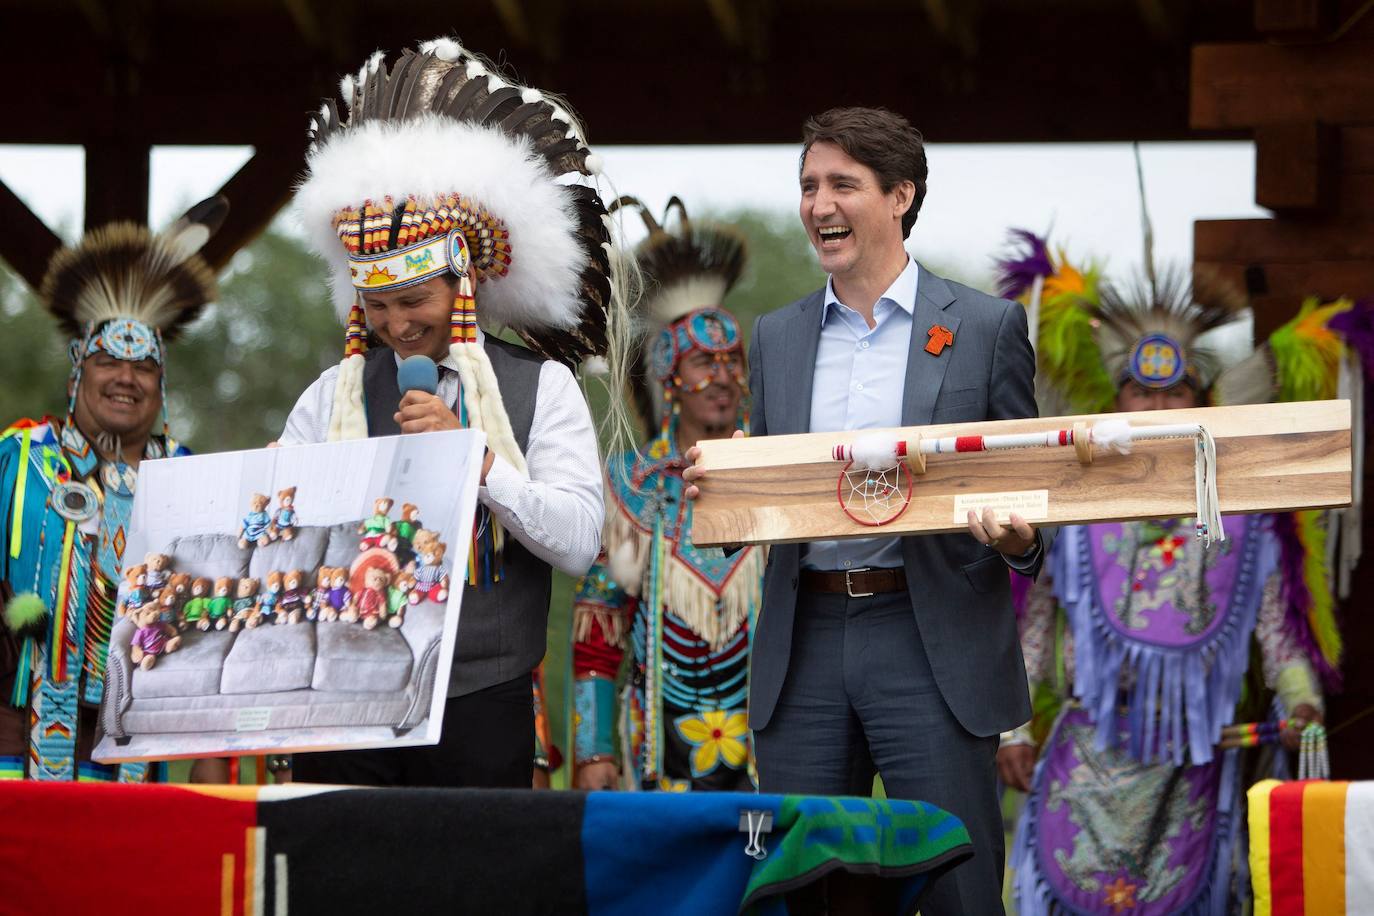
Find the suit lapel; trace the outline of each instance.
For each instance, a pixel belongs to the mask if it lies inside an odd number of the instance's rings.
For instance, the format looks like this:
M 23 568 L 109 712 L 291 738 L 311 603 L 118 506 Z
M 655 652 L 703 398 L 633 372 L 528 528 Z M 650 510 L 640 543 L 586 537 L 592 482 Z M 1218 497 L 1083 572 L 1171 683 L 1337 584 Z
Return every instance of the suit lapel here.
M 960 319 L 947 311 L 947 306 L 956 299 L 946 281 L 920 266 L 903 398 L 902 421 L 904 426 L 930 424 L 935 403 L 951 358 L 950 347 L 946 347 L 940 356 L 935 356 L 925 350 L 929 338 L 929 329 L 938 324 L 956 333 Z
M 820 338 L 824 291 L 823 287 L 803 303 L 796 320 L 788 323 L 789 339 L 781 372 L 769 380 L 773 390 L 781 390 L 790 394 L 783 402 L 787 405 L 783 429 L 769 431 L 775 434 L 809 433 L 816 357 Z

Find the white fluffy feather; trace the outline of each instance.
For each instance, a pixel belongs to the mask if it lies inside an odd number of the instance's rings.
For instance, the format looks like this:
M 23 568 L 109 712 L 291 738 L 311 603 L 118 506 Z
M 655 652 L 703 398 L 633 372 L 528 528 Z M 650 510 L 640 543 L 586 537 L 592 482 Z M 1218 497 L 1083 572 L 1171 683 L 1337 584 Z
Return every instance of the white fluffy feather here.
M 1121 420 L 1104 420 L 1093 425 L 1091 433 L 1091 441 L 1093 445 L 1104 450 L 1125 454 L 1129 454 L 1131 450 L 1133 439 L 1132 429 L 1128 421 Z
M 372 122 L 336 134 L 309 154 L 309 174 L 298 192 L 296 204 L 312 249 L 330 264 L 333 298 L 340 321 L 345 321 L 355 298 L 344 250 L 333 227 L 333 216 L 339 209 L 390 196 L 400 201 L 410 194 L 458 193 L 485 207 L 504 222 L 511 236 L 512 262 L 508 275 L 482 284 L 477 293 L 478 312 L 484 321 L 520 329 L 575 326 L 578 321 L 580 273 L 584 258 L 576 238 L 576 209 L 568 189 L 556 184 L 547 164 L 526 139 L 511 138 L 498 130 L 429 116 L 408 123 Z
M 445 37 L 440 37 L 423 43 L 419 46 L 421 53 L 433 52 L 437 58 L 450 62 L 457 61 L 464 53 L 464 49 L 458 41 Z
M 890 468 L 897 464 L 897 443 L 889 436 L 869 434 L 857 438 L 852 445 L 852 459 L 854 468 L 860 470 L 882 470 Z
M 662 287 L 653 294 L 651 318 L 658 324 L 664 326 L 698 309 L 721 306 L 727 289 L 726 281 L 718 276 L 701 274 L 682 279 Z

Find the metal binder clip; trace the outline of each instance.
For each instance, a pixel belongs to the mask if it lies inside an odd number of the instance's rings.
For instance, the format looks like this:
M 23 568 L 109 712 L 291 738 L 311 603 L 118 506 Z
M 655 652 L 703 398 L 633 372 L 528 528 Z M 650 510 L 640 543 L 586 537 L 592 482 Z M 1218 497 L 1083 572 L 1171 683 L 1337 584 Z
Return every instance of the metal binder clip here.
M 763 836 L 771 831 L 773 826 L 773 815 L 771 811 L 757 810 L 746 810 L 741 812 L 739 826 L 740 832 L 746 832 L 748 839 L 744 852 L 756 860 L 761 861 L 769 855 L 763 840 Z

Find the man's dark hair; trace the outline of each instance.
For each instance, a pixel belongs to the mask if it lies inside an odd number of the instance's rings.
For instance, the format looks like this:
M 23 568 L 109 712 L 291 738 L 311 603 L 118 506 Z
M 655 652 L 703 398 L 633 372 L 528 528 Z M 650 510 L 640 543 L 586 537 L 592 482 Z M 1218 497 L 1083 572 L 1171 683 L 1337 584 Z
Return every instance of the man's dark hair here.
M 899 182 L 911 180 L 915 188 L 912 204 L 902 218 L 903 237 L 908 236 L 926 195 L 928 169 L 922 134 L 902 116 L 883 108 L 846 107 L 830 109 L 807 120 L 803 127 L 802 167 L 811 147 L 818 142 L 833 143 L 855 160 L 873 170 L 884 193 L 890 192 Z

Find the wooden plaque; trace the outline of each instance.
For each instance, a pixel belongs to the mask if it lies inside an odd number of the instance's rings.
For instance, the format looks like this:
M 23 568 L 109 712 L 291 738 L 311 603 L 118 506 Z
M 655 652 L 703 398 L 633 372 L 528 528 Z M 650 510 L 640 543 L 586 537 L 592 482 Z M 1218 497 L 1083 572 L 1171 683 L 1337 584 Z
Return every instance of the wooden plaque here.
M 956 498 L 1023 506 L 1029 522 L 1047 525 L 1192 516 L 1195 512 L 1194 439 L 1137 441 L 1129 455 L 1096 453 L 1091 464 L 1081 465 L 1072 446 L 927 456 L 925 474 L 913 474 L 911 502 L 899 517 L 884 526 L 870 527 L 849 519 L 840 507 L 836 492 L 844 463 L 831 458 L 833 446 L 870 434 L 889 435 L 895 440 L 966 435 L 993 435 L 1062 429 L 1107 418 L 1124 419 L 1137 426 L 1195 423 L 1205 424 L 1216 440 L 1220 505 L 1225 514 L 1349 506 L 1352 492 L 1351 402 L 1340 400 L 1015 420 L 698 442 L 705 475 L 694 511 L 692 539 L 699 546 L 790 542 L 957 531 L 967 526 L 955 520 Z

